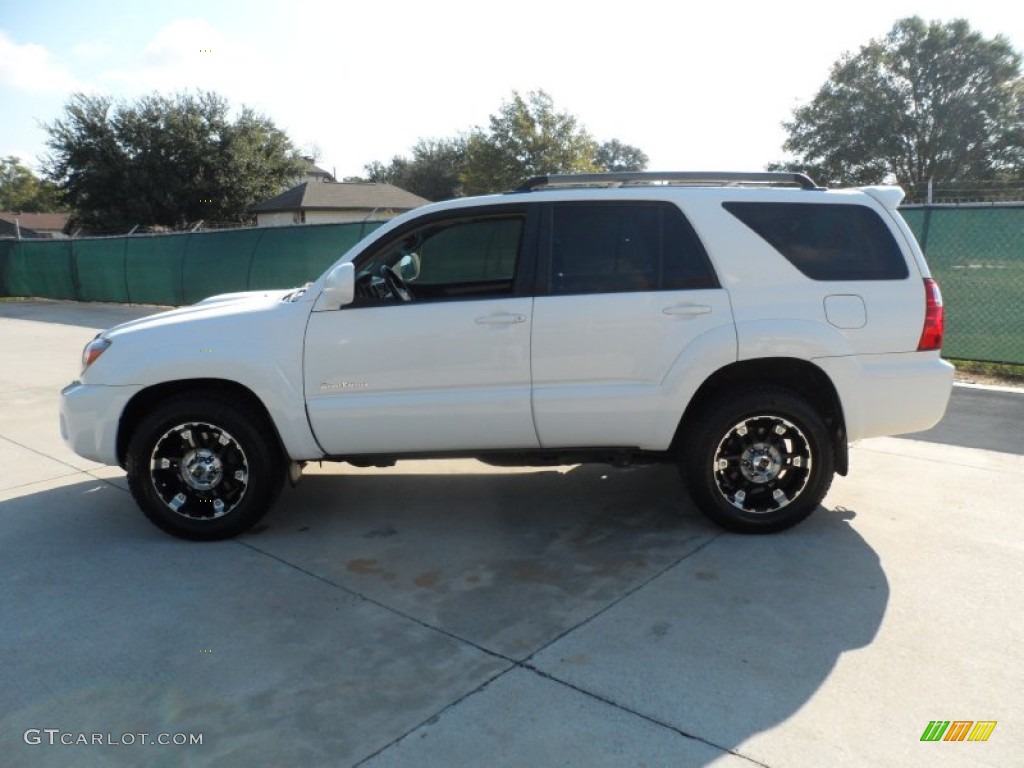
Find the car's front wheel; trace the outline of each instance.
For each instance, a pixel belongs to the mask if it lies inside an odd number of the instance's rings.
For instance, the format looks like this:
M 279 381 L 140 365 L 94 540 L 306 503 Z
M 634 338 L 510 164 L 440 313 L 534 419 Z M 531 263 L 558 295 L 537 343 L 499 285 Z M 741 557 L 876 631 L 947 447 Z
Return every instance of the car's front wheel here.
M 263 416 L 234 400 L 218 394 L 179 395 L 159 405 L 138 424 L 129 443 L 126 461 L 129 486 L 133 496 L 147 517 L 161 529 L 178 537 L 195 540 L 214 540 L 232 537 L 251 527 L 267 512 L 281 490 L 285 473 L 285 462 L 271 429 Z
M 805 399 L 785 389 L 767 388 L 749 392 L 734 392 L 710 402 L 687 434 L 681 456 L 681 467 L 694 500 L 706 515 L 726 529 L 744 533 L 769 533 L 786 529 L 802 521 L 816 509 L 830 487 L 834 472 L 834 453 L 827 427 L 818 413 Z

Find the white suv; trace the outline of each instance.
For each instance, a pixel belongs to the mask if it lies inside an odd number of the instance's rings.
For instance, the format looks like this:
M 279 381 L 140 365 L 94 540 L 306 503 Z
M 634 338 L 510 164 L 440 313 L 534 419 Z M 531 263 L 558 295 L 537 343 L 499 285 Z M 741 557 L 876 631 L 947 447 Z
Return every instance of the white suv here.
M 721 525 L 740 532 L 777 532 L 806 518 L 824 498 L 834 473 L 847 474 L 849 441 L 927 429 L 943 417 L 954 371 L 940 356 L 943 326 L 942 298 L 913 235 L 895 209 L 903 196 L 897 187 L 826 191 L 801 174 L 633 173 L 538 177 L 507 194 L 434 203 L 392 220 L 351 249 L 317 281 L 298 290 L 224 295 L 107 330 L 85 347 L 82 377 L 62 391 L 61 430 L 66 443 L 83 457 L 125 467 L 135 500 L 156 526 L 190 540 L 228 538 L 252 526 L 271 507 L 286 478 L 309 460 L 385 466 L 407 457 L 474 457 L 493 464 L 677 462 L 700 509 Z

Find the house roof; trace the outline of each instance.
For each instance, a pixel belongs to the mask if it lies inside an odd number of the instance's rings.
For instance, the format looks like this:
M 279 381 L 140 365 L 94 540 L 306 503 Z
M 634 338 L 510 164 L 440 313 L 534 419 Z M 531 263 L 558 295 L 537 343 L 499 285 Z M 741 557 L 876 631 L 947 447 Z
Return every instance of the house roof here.
M 252 206 L 250 210 L 254 212 L 270 212 L 308 210 L 362 210 L 371 211 L 375 209 L 409 210 L 428 203 L 426 199 L 386 183 L 354 182 L 328 183 L 320 182 L 304 182 L 275 197 Z
M 310 163 L 305 172 L 305 176 L 319 177 L 328 179 L 333 182 L 335 177 L 330 172 L 311 163 Z
M 0 212 L 0 220 L 5 221 L 13 225 L 17 218 L 20 227 L 32 229 L 38 231 L 53 231 L 58 232 L 63 231 L 70 214 L 62 213 L 33 213 L 11 212 Z
M 8 221 L 0 216 L 0 237 L 11 238 L 20 237 L 26 239 L 43 238 L 44 236 L 31 229 L 19 225 L 20 229 L 16 228 L 13 222 Z

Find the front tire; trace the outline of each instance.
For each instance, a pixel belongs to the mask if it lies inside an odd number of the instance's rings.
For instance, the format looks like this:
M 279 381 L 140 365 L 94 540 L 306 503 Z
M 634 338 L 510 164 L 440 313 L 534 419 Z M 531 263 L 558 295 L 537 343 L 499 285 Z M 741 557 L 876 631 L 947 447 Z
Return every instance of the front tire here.
M 704 514 L 722 527 L 739 533 L 770 533 L 790 528 L 805 519 L 817 508 L 829 489 L 834 473 L 834 451 L 827 428 L 819 414 L 800 396 L 782 388 L 766 388 L 754 391 L 733 393 L 710 402 L 686 438 L 681 457 L 681 466 L 692 496 Z
M 250 528 L 269 510 L 282 488 L 286 464 L 270 425 L 262 415 L 232 399 L 212 393 L 177 396 L 161 404 L 140 422 L 130 439 L 126 460 L 129 487 L 134 498 L 150 521 L 163 530 L 177 537 L 193 540 L 218 540 L 232 537 Z

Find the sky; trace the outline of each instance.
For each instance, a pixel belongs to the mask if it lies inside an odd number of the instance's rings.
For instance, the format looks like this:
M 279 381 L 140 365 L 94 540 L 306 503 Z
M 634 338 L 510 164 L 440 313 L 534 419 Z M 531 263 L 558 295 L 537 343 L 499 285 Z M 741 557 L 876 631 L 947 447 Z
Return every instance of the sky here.
M 831 65 L 845 53 L 887 33 L 897 19 L 917 14 L 926 20 L 964 18 L 987 37 L 1001 34 L 1024 53 L 1024 3 L 1002 0 L 714 1 L 515 0 L 506 3 L 458 0 L 391 0 L 387 2 L 220 0 L 89 0 L 0 0 L 0 157 L 15 156 L 38 171 L 46 151 L 44 125 L 59 117 L 71 94 L 78 91 L 129 100 L 154 92 L 217 90 L 236 108 L 244 104 L 269 117 L 306 154 L 317 151 L 320 165 L 340 178 L 362 174 L 365 164 L 407 154 L 417 139 L 450 137 L 483 125 L 515 91 L 546 90 L 558 110 L 571 112 L 598 142 L 616 138 L 647 152 L 650 170 L 757 170 L 783 157 L 784 122 L 826 82 Z

